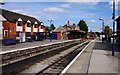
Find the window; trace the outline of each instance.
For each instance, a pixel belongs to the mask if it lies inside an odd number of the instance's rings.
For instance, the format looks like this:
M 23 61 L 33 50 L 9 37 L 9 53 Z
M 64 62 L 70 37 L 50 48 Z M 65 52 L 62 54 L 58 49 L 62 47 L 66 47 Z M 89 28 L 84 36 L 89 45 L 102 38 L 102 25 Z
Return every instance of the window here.
M 8 36 L 8 30 L 4 30 L 4 37 L 7 38 Z
M 17 26 L 22 26 L 22 21 L 18 21 L 17 24 Z
M 34 27 L 37 28 L 38 26 L 36 23 Z
M 31 24 L 29 23 L 27 23 L 27 27 L 31 27 Z
M 43 26 L 41 24 L 40 28 L 43 29 Z

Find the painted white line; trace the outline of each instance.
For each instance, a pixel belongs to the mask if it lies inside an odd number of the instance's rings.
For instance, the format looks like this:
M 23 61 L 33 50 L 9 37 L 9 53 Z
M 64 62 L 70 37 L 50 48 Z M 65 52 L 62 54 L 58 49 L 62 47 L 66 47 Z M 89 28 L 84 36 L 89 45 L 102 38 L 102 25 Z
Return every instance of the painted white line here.
M 74 40 L 70 40 L 58 42 L 46 44 L 37 46 L 30 47 L 18 49 L 7 51 L 0 52 L 0 54 L 11 53 L 9 52 L 21 51 L 23 50 L 30 49 L 42 46 L 46 46 L 54 44 L 62 43 L 67 42 L 78 40 L 79 40 L 81 39 L 76 39 Z
M 82 53 L 94 40 L 92 40 L 80 53 L 71 61 L 68 65 L 59 75 L 62 75 L 66 73 L 66 72 L 70 67 L 76 60 Z

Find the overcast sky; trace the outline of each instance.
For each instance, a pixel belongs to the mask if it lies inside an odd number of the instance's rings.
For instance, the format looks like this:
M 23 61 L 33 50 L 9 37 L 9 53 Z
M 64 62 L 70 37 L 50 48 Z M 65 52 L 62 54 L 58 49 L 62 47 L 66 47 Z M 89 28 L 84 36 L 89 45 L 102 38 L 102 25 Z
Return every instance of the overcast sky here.
M 86 22 L 88 26 L 89 30 L 95 31 L 99 31 L 100 33 L 102 25 L 102 24 L 100 20 L 99 19 L 99 18 L 103 18 L 105 21 L 105 25 L 110 25 L 108 26 L 112 27 L 112 19 L 111 21 L 112 13 L 112 1 L 108 0 L 104 2 L 102 1 L 97 0 L 97 2 L 93 1 L 87 2 L 82 2 L 78 0 L 73 0 L 77 2 L 72 2 L 72 0 L 65 0 L 61 2 L 48 2 L 46 1 L 48 0 L 44 0 L 47 2 L 42 2 L 44 1 L 43 0 L 39 1 L 37 0 L 33 2 L 28 2 L 27 0 L 23 0 L 27 2 L 17 2 L 14 0 L 5 0 L 5 4 L 1 7 L 7 10 L 14 11 L 12 12 L 17 12 L 23 14 L 35 17 L 36 18 L 40 21 L 45 22 L 43 23 L 47 26 L 49 26 L 49 24 L 48 20 L 54 19 L 52 20 L 54 20 L 54 24 L 56 27 L 65 25 L 68 20 L 70 20 L 72 25 L 72 23 L 78 24 L 79 20 L 84 19 Z M 118 2 L 116 5 L 116 18 L 118 15 Z

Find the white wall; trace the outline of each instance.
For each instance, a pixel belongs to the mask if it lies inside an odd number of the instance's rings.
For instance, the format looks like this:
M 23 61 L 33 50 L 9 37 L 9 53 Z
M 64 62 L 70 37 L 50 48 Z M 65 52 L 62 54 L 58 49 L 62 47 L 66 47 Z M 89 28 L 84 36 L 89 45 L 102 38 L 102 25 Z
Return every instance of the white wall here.
M 3 35 L 2 31 L 3 27 L 2 23 L 3 25 L 2 21 L 6 21 L 6 20 L 0 13 L 0 40 L 3 39 L 2 35 Z
M 22 33 L 22 26 L 16 26 L 16 31 L 21 31 Z
M 38 28 L 33 28 L 33 32 L 37 32 Z
M 31 27 L 26 27 L 26 32 L 31 32 Z
M 40 29 L 40 32 L 43 32 L 43 29 Z

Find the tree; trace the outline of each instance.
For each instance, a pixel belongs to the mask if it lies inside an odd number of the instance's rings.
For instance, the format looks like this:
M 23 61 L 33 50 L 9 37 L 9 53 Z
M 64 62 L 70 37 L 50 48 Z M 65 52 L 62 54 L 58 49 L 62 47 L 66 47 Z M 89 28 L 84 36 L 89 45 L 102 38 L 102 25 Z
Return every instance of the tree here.
M 110 27 L 109 26 L 105 26 L 104 33 L 105 31 L 105 35 L 109 35 L 109 31 Z
M 50 32 L 50 27 L 48 26 L 46 26 L 46 32 Z
M 112 30 L 109 26 L 105 26 L 104 33 L 105 31 L 105 35 L 113 36 L 112 35 Z
M 112 29 L 110 27 L 109 32 L 109 36 L 112 36 Z
M 78 24 L 78 25 L 80 29 L 81 30 L 85 31 L 87 34 L 88 30 L 88 27 L 85 21 L 84 20 L 80 20 Z
M 52 23 L 50 27 L 50 30 L 54 30 L 55 28 L 54 24 Z

